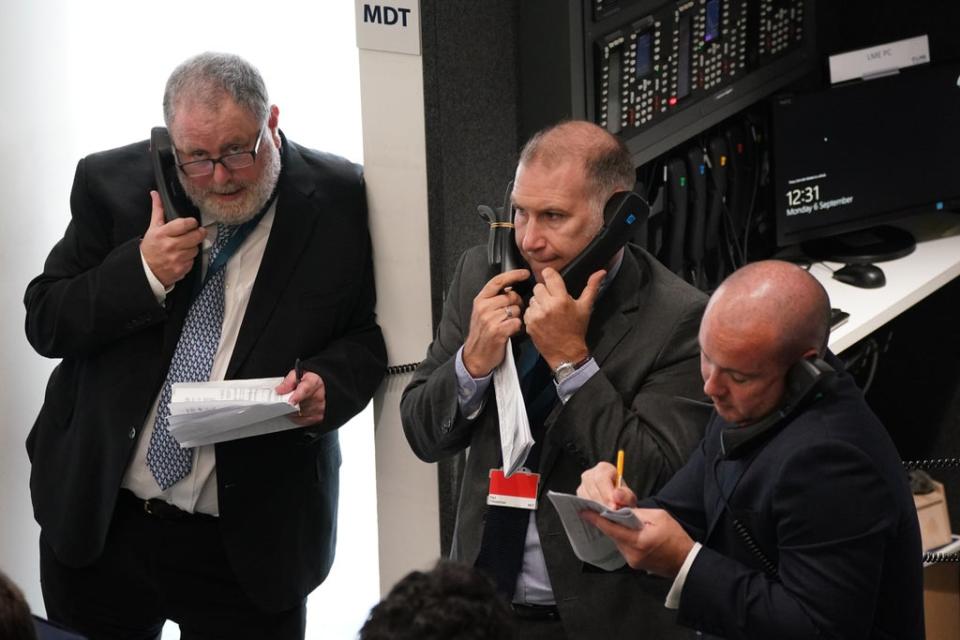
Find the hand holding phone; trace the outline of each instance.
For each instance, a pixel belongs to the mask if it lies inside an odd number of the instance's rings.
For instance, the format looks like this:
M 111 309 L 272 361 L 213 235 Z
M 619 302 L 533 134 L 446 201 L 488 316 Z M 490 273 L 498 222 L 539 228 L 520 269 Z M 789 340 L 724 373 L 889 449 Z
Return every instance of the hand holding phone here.
M 637 228 L 644 224 L 649 215 L 649 204 L 635 192 L 622 191 L 612 194 L 604 206 L 602 226 L 597 234 L 582 251 L 565 266 L 560 273 L 571 296 L 578 297 L 592 274 L 606 267 L 619 250 L 631 240 Z M 503 208 L 496 210 L 482 204 L 479 208 L 480 216 L 491 226 L 488 241 L 488 261 L 491 266 L 504 272 L 527 266 L 517 246 L 514 225 L 514 213 L 511 203 L 512 181 L 506 189 Z M 516 287 L 525 299 L 528 283 L 522 282 Z
M 526 280 L 531 276 L 528 269 L 515 269 L 495 276 L 488 281 L 474 299 L 468 334 L 464 344 L 462 356 L 464 365 L 470 375 L 476 378 L 484 377 L 496 368 L 504 359 L 507 340 L 521 331 L 524 303 L 521 296 L 511 287 Z
M 167 289 L 187 275 L 192 267 L 206 234 L 206 229 L 200 227 L 198 221 L 193 217 L 177 218 L 167 222 L 163 205 L 159 194 L 155 191 L 151 191 L 152 208 L 150 224 L 145 233 L 140 246 L 141 252 L 150 270 Z
M 585 338 L 595 300 L 606 271 L 600 270 L 593 273 L 588 279 L 579 298 L 573 298 L 567 290 L 563 277 L 555 270 L 548 267 L 543 270 L 543 282 L 535 286 L 523 319 L 526 330 L 536 346 L 538 351 L 553 370 L 563 362 L 579 363 L 590 356 Z

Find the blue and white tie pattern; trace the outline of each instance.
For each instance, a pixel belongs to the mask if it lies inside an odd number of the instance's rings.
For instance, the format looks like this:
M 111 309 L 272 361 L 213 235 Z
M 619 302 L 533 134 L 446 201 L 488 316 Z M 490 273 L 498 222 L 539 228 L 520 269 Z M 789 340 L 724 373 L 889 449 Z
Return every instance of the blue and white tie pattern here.
M 146 457 L 147 465 L 161 489 L 165 490 L 188 475 L 191 471 L 193 459 L 193 449 L 181 447 L 169 432 L 170 403 L 173 383 L 208 381 L 219 343 L 224 313 L 224 290 L 225 266 L 207 278 L 202 289 L 193 302 L 189 310 L 162 389 L 154 427 Z M 209 254 L 208 265 L 213 264 L 217 256 L 237 230 L 237 226 L 218 224 L 216 238 Z

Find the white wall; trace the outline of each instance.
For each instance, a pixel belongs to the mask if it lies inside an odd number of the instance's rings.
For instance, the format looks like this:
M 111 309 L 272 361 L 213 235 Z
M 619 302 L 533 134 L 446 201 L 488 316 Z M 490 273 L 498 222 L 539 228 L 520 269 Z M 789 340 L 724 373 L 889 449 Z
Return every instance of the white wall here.
M 202 50 L 223 50 L 242 54 L 261 69 L 274 102 L 279 105 L 281 126 L 295 141 L 362 161 L 358 66 L 352 2 L 223 1 L 34 0 L 4 3 L 0 25 L 0 150 L 0 299 L 7 310 L 0 316 L 0 416 L 0 567 L 23 587 L 33 609 L 43 612 L 38 577 L 37 526 L 33 523 L 27 486 L 29 469 L 23 442 L 39 406 L 47 376 L 55 363 L 35 355 L 24 340 L 22 296 L 27 282 L 41 270 L 44 257 L 67 225 L 69 188 L 77 160 L 85 154 L 146 138 L 150 127 L 162 123 L 161 100 L 164 79 L 179 61 Z M 308 637 L 352 638 L 380 593 L 377 572 L 376 500 L 372 459 L 372 411 L 341 430 L 344 453 L 338 556 L 330 578 L 309 598 Z
M 422 56 L 373 50 L 360 50 L 360 60 L 365 166 L 378 293 L 378 311 L 383 325 L 389 360 L 393 366 L 421 361 L 432 336 L 427 195 Z M 413 455 L 403 434 L 399 411 L 400 396 L 411 375 L 391 376 L 377 393 L 376 456 L 381 591 L 385 593 L 410 570 L 431 568 L 440 553 L 437 466 L 423 463 Z M 383 105 L 389 105 L 389 117 L 383 117 Z

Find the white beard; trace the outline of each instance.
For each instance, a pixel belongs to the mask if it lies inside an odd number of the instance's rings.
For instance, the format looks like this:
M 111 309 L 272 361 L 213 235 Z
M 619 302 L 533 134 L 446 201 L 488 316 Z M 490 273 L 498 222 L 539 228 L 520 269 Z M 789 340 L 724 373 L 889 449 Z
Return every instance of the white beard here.
M 281 169 L 280 151 L 268 141 L 259 154 L 265 160 L 261 176 L 254 180 L 242 180 L 232 179 L 221 185 L 198 186 L 178 171 L 178 177 L 185 192 L 207 221 L 213 221 L 230 225 L 241 224 L 253 218 L 264 206 L 272 194 L 277 183 Z M 243 195 L 235 201 L 228 203 L 219 202 L 212 194 L 232 193 L 241 188 L 245 189 Z

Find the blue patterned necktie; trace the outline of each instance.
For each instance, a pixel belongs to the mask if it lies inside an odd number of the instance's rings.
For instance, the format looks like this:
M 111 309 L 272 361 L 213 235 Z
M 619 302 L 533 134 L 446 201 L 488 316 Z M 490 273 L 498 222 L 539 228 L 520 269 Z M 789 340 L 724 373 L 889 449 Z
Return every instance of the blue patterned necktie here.
M 224 283 L 226 266 L 209 275 L 195 298 L 189 310 L 162 389 L 154 427 L 146 457 L 147 465 L 161 489 L 166 490 L 190 473 L 193 460 L 193 449 L 181 447 L 168 431 L 170 412 L 170 403 L 173 383 L 207 381 L 210 375 L 220 339 L 224 312 Z M 209 254 L 208 265 L 213 265 L 217 256 L 237 230 L 237 226 L 217 224 L 217 236 Z

